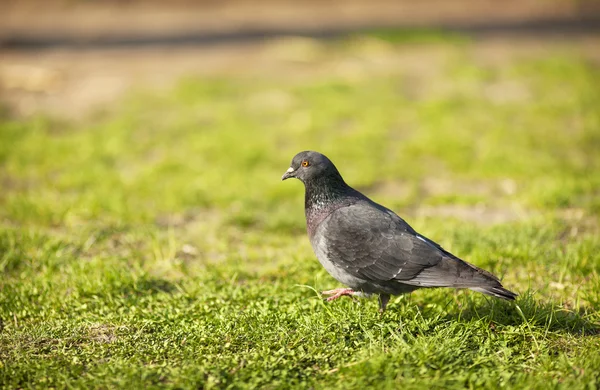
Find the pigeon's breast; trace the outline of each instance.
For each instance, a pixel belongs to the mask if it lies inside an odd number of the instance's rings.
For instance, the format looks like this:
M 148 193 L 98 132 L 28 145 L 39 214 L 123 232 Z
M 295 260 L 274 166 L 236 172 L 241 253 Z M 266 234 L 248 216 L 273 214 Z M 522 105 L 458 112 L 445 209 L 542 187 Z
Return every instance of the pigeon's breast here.
M 327 221 L 328 217 L 325 221 L 318 226 L 310 238 L 310 241 L 316 256 L 322 265 L 331 276 L 341 283 L 346 285 L 354 289 L 358 289 L 365 284 L 365 280 L 356 277 L 352 275 L 343 268 L 335 263 L 335 259 L 330 257 L 327 248 L 328 246 L 327 239 L 323 233 L 323 230 L 326 229 Z

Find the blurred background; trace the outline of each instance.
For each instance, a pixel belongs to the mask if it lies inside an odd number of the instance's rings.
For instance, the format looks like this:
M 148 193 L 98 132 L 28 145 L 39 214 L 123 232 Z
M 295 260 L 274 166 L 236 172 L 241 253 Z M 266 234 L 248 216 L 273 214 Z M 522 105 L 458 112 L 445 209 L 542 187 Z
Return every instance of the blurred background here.
M 329 58 L 315 55 L 322 38 L 331 38 L 377 30 L 401 30 L 408 35 L 416 30 L 464 32 L 491 41 L 483 48 L 492 56 L 503 57 L 557 40 L 587 44 L 590 54 L 598 52 L 596 40 L 586 41 L 580 37 L 596 33 L 600 27 L 600 4 L 592 0 L 508 0 L 499 5 L 493 1 L 480 0 L 372 1 L 355 0 L 341 1 L 336 0 L 299 2 L 279 0 L 254 1 L 236 0 L 223 1 L 183 0 L 166 2 L 146 0 L 111 1 L 75 0 L 5 0 L 0 3 L 0 84 L 2 100 L 14 113 L 27 115 L 42 110 L 69 116 L 78 116 L 113 100 L 134 86 L 166 86 L 186 74 L 241 74 L 298 71 L 291 64 L 310 63 L 310 71 L 315 72 L 326 69 Z M 301 37 L 309 39 L 291 41 L 279 42 L 280 37 Z M 419 61 L 411 51 L 406 61 Z M 504 46 L 494 39 L 503 35 Z M 422 60 L 428 63 L 427 53 Z
M 19 0 L 0 3 L 0 83 L 2 115 L 2 217 L 10 226 L 59 227 L 68 231 L 148 224 L 159 233 L 176 225 L 197 245 L 202 236 L 188 226 L 188 221 L 205 221 L 194 226 L 216 232 L 223 226 L 262 234 L 303 233 L 304 226 L 300 185 L 277 182 L 294 154 L 308 148 L 328 154 L 352 184 L 421 224 L 437 218 L 487 225 L 523 222 L 540 215 L 579 219 L 587 227 L 599 212 L 598 169 L 599 120 L 600 8 L 597 1 L 525 0 L 497 2 L 478 0 L 446 1 L 224 1 L 47 1 Z
M 473 224 L 489 225 L 522 222 L 546 213 L 590 222 L 598 212 L 598 165 L 599 121 L 600 8 L 597 1 L 525 0 L 497 2 L 478 0 L 446 1 L 243 1 L 47 1 L 21 0 L 0 3 L 0 84 L 2 115 L 2 216 L 9 225 L 94 229 L 144 223 L 161 232 L 175 225 L 197 242 L 200 238 L 185 221 L 211 220 L 198 226 L 217 232 L 222 225 L 256 232 L 303 233 L 304 226 L 300 185 L 277 182 L 294 154 L 307 148 L 329 154 L 351 183 L 396 210 L 426 224 L 428 218 L 448 218 Z

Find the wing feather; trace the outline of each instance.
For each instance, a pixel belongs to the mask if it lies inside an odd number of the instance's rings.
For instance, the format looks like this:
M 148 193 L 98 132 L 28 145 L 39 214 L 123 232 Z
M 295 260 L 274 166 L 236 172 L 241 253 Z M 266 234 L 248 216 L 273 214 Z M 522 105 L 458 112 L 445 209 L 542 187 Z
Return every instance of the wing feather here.
M 327 251 L 331 258 L 335 258 L 339 265 L 356 277 L 379 282 L 394 280 L 403 281 L 412 279 L 426 268 L 434 266 L 443 260 L 443 252 L 418 237 L 414 231 L 406 222 L 396 215 L 383 207 L 379 208 L 369 204 L 357 204 L 336 210 L 326 221 L 328 228 L 324 230 L 324 237 L 327 244 Z
M 439 287 L 443 286 L 470 287 L 491 284 L 499 284 L 498 279 L 492 275 L 456 257 L 431 240 L 418 234 L 401 218 L 391 211 L 375 203 L 365 202 L 338 209 L 326 219 L 328 229 L 323 229 L 326 246 L 329 257 L 335 259 L 337 265 L 344 268 L 346 272 L 357 278 L 376 283 L 397 281 L 403 284 L 421 287 Z

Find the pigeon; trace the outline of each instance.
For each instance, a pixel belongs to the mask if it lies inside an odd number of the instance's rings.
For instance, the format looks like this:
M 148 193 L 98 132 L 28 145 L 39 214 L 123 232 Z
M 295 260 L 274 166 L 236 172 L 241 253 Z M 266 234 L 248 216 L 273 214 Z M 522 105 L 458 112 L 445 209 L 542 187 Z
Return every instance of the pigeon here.
M 516 294 L 504 288 L 496 276 L 461 259 L 442 248 L 439 244 L 415 231 L 406 221 L 387 208 L 373 201 L 347 184 L 333 163 L 324 155 L 314 151 L 304 151 L 297 154 L 282 179 L 296 178 L 303 182 L 305 189 L 305 214 L 309 239 L 318 260 L 330 275 L 346 287 L 321 292 L 331 301 L 343 296 L 370 296 L 375 294 L 379 295 L 379 312 L 384 312 L 391 296 L 408 293 L 420 288 L 444 287 L 465 288 L 506 300 L 515 300 Z

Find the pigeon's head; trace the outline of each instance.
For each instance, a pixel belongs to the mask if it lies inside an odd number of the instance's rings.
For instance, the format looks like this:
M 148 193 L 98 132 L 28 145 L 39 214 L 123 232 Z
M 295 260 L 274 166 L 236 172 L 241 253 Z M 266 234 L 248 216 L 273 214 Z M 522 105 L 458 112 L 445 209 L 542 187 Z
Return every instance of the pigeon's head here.
M 314 151 L 304 151 L 299 153 L 293 158 L 289 169 L 282 175 L 282 180 L 285 180 L 289 178 L 296 178 L 305 183 L 318 178 L 329 176 L 339 176 L 339 172 L 331 161 L 324 155 Z

